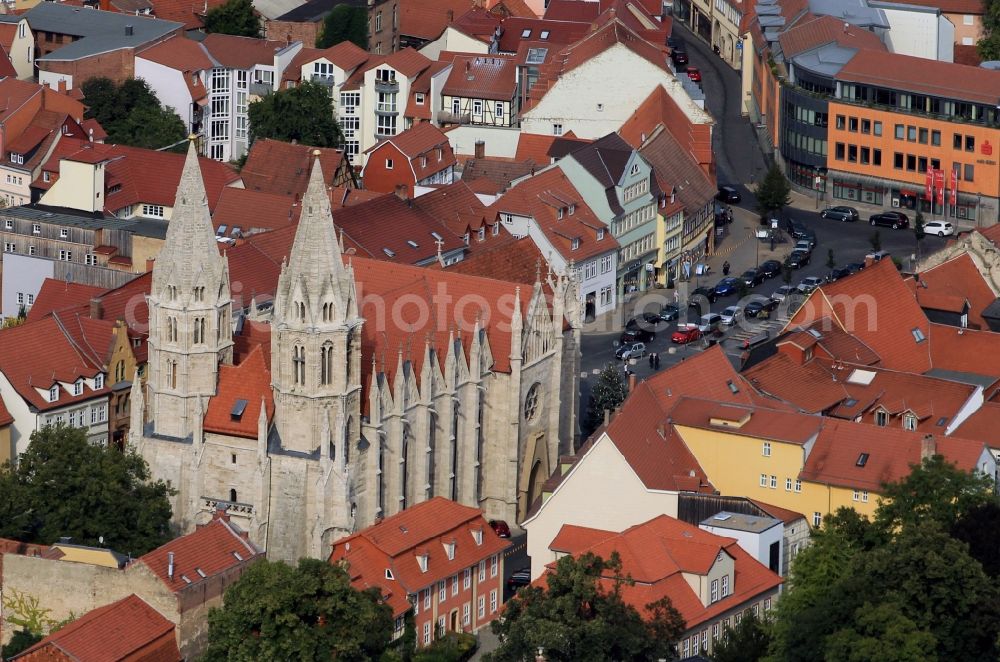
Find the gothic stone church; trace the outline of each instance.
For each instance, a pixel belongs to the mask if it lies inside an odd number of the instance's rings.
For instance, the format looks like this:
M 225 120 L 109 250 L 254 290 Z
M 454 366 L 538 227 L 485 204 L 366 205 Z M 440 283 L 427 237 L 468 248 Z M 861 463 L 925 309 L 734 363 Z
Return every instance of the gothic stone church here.
M 144 388 L 134 381 L 130 441 L 148 462 L 154 477 L 169 480 L 178 491 L 173 501 L 175 523 L 188 532 L 222 506 L 272 558 L 327 557 L 331 541 L 435 495 L 482 508 L 492 518 L 520 521 L 562 454 L 570 451 L 577 426 L 579 336 L 575 283 L 562 276 L 531 286 L 342 255 L 318 161 L 314 163 L 299 222 L 285 247 L 272 245 L 270 259 L 246 260 L 239 246 L 221 255 L 213 231 L 194 147 L 188 152 L 164 246 L 154 265 L 149 295 L 148 378 Z M 269 312 L 252 301 L 247 314 L 233 302 L 243 280 L 260 279 L 275 264 L 268 286 L 274 302 Z

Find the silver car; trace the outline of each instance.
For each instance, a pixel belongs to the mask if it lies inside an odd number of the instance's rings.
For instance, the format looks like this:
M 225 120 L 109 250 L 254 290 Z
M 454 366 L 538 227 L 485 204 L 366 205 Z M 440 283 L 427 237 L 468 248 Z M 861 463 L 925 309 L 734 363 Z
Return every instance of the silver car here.
M 721 324 L 728 326 L 731 326 L 737 323 L 742 316 L 742 309 L 738 306 L 727 306 L 720 314 L 721 320 Z

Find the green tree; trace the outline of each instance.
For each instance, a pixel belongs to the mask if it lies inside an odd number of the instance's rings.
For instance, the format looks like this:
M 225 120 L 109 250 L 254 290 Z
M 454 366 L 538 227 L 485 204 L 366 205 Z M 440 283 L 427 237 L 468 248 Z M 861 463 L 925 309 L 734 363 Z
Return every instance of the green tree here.
M 204 23 L 205 32 L 259 38 L 261 34 L 260 18 L 254 9 L 251 0 L 228 0 L 224 4 L 209 10 L 205 16 Z
M 306 82 L 298 86 L 269 94 L 259 101 L 251 103 L 248 109 L 251 139 L 268 138 L 289 142 L 293 140 L 303 144 L 321 147 L 338 147 L 342 139 L 341 130 L 334 116 L 332 100 L 328 88 L 316 83 Z
M 108 143 L 119 144 L 154 149 L 159 149 L 183 141 L 186 135 L 185 124 L 172 109 L 163 107 L 145 80 L 129 79 L 118 85 L 106 78 L 91 78 L 84 82 L 81 87 L 88 109 L 84 117 L 96 119 L 108 134 Z
M 915 623 L 903 614 L 902 606 L 891 602 L 876 605 L 866 603 L 857 610 L 853 621 L 844 628 L 832 634 L 826 642 L 824 659 L 828 662 L 868 662 L 875 659 L 881 662 L 934 662 L 938 659 L 935 650 L 938 643 L 932 634 L 917 627 Z
M 301 559 L 296 568 L 281 562 L 261 561 L 251 566 L 238 581 L 226 590 L 223 608 L 213 608 L 209 615 L 209 646 L 202 660 L 208 662 L 227 660 L 377 660 L 389 646 L 393 627 L 392 610 L 383 601 L 378 589 L 356 590 L 351 585 L 349 576 L 343 567 L 314 559 Z
M 0 658 L 9 659 L 29 648 L 44 638 L 42 635 L 33 633 L 22 629 L 15 630 L 9 642 L 0 649 Z
M 744 615 L 739 624 L 734 627 L 727 626 L 713 648 L 710 659 L 714 662 L 756 662 L 764 658 L 767 654 L 771 639 L 767 624 L 752 613 Z
M 588 405 L 586 424 L 589 431 L 595 430 L 603 423 L 606 410 L 614 411 L 623 403 L 628 394 L 628 384 L 622 370 L 613 364 L 609 363 L 601 371 L 591 392 Z
M 968 545 L 970 555 L 981 563 L 985 572 L 995 580 L 1000 576 L 1000 504 L 991 499 L 989 503 L 973 506 L 959 516 L 958 520 L 951 527 L 952 536 Z
M 790 204 L 791 185 L 776 164 L 771 166 L 764 178 L 755 188 L 755 196 L 757 200 L 757 206 L 762 218 L 765 219 L 771 214 Z
M 826 263 L 826 268 L 833 269 L 836 265 L 833 248 L 828 248 L 828 251 Z
M 359 7 L 348 4 L 339 4 L 324 19 L 321 33 L 317 36 L 316 47 L 324 49 L 345 41 L 349 41 L 366 51 L 368 47 L 368 17 L 365 7 Z
M 982 60 L 987 61 L 1000 60 L 1000 0 L 986 0 L 984 8 L 983 22 L 984 36 L 977 44 L 978 54 Z
M 519 662 L 532 658 L 540 647 L 550 662 L 583 662 L 611 660 L 629 660 L 676 659 L 675 643 L 685 630 L 683 619 L 666 599 L 647 605 L 648 617 L 644 620 L 637 610 L 622 600 L 621 589 L 630 579 L 621 576 L 621 562 L 616 553 L 607 561 L 589 553 L 580 557 L 566 556 L 558 560 L 554 571 L 547 575 L 546 586 L 525 586 L 505 607 L 504 617 L 493 621 L 490 628 L 500 639 L 500 646 L 485 658 L 490 662 Z M 601 576 L 615 578 L 607 590 L 597 578 Z
M 169 524 L 171 509 L 168 497 L 174 492 L 165 482 L 151 480 L 147 464 L 133 449 L 123 453 L 113 447 L 103 447 L 90 443 L 82 429 L 62 426 L 47 426 L 32 433 L 28 447 L 20 457 L 16 469 L 5 463 L 0 472 L 0 536 L 49 545 L 65 535 L 80 544 L 105 546 L 136 557 L 170 540 Z M 23 512 L 11 514 L 19 506 Z
M 872 247 L 873 252 L 877 252 L 881 250 L 882 247 L 880 231 L 875 230 L 869 238 L 869 242 Z

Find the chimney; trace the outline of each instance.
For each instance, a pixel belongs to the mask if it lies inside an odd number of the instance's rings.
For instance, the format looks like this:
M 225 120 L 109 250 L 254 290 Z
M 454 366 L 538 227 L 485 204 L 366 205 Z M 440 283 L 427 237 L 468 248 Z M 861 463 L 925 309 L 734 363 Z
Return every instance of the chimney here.
M 485 140 L 477 140 L 475 143 L 475 150 L 474 154 L 476 159 L 485 159 Z
M 124 29 L 125 36 L 133 36 L 134 32 L 133 26 L 131 25 L 126 25 Z
M 63 93 L 67 93 L 67 87 L 66 80 L 62 78 L 58 80 L 57 87 L 58 92 Z
M 454 20 L 454 10 L 449 9 L 448 11 L 447 9 L 447 20 L 449 24 L 453 22 Z
M 869 256 L 866 256 L 864 260 L 865 269 L 866 268 L 873 266 L 875 263 L 875 259 Z
M 103 310 L 102 299 L 99 297 L 90 298 L 89 313 L 90 318 L 94 320 L 99 320 L 103 319 Z
M 921 441 L 921 461 L 927 460 L 937 454 L 936 441 L 933 434 L 925 434 Z
M 606 409 L 605 408 L 604 413 L 603 425 L 606 426 L 610 423 L 612 411 L 610 409 Z
M 175 567 L 174 564 L 174 552 L 168 552 L 168 578 L 173 580 Z
M 406 184 L 397 184 L 395 187 L 394 193 L 397 198 L 403 201 L 408 201 L 409 197 L 408 192 L 408 188 Z

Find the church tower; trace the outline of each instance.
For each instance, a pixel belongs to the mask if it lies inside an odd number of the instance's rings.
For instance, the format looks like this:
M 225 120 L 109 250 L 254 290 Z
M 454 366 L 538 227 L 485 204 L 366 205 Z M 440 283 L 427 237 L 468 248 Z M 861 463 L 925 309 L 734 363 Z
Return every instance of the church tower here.
M 345 467 L 352 458 L 352 444 L 358 438 L 360 410 L 361 325 L 352 270 L 344 265 L 334 229 L 328 191 L 325 185 L 317 151 L 302 205 L 301 214 L 289 259 L 282 267 L 275 297 L 272 324 L 272 385 L 274 394 L 276 427 L 282 449 L 310 453 L 322 446 L 321 453 Z
M 149 386 L 150 410 L 154 434 L 184 439 L 195 432 L 200 425 L 204 402 L 216 393 L 218 364 L 232 362 L 232 317 L 228 261 L 218 250 L 195 146 L 193 139 L 189 146 L 164 244 L 154 264 L 151 289 L 147 299 L 149 311 Z

